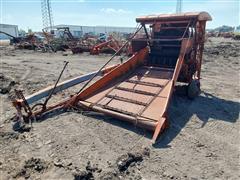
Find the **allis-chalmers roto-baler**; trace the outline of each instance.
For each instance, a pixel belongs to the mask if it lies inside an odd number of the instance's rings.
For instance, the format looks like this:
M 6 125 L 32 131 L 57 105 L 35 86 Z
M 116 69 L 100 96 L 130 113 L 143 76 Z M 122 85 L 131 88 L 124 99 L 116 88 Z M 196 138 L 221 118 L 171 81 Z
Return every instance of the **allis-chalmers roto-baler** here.
M 140 31 L 146 34 L 139 39 L 131 37 L 133 55 L 125 62 L 108 70 L 99 80 L 89 85 L 94 76 L 89 78 L 90 79 L 79 92 L 67 99 L 59 103 L 45 107 L 39 110 L 28 112 L 28 116 L 36 116 L 57 108 L 67 108 L 77 106 L 81 108 L 99 112 L 133 123 L 137 126 L 153 131 L 152 141 L 155 142 L 160 132 L 163 131 L 167 124 L 167 111 L 172 94 L 177 81 L 188 84 L 188 97 L 193 98 L 200 93 L 200 76 L 202 60 L 202 55 L 204 47 L 206 21 L 211 20 L 211 16 L 206 12 L 188 12 L 190 13 L 153 15 L 140 17 L 136 19 L 139 26 L 134 36 Z M 13 102 L 18 111 L 27 103 L 27 100 L 18 99 Z M 100 69 L 101 72 L 107 63 Z

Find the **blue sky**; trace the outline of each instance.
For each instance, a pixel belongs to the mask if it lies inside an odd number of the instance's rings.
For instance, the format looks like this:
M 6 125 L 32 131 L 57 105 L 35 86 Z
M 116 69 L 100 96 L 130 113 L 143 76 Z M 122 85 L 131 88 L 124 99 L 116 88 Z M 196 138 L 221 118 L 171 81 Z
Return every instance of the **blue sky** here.
M 136 27 L 135 18 L 140 15 L 158 14 L 165 13 L 174 13 L 176 10 L 176 0 L 51 0 L 54 22 L 55 25 L 61 24 L 84 25 L 98 25 L 125 26 Z M 30 28 L 36 31 L 40 31 L 42 27 L 41 0 L 0 0 L 0 23 L 11 24 L 17 24 L 19 28 L 26 29 Z M 240 4 L 239 0 L 183 0 L 183 11 L 208 11 L 213 18 L 213 22 L 208 23 L 208 28 L 213 28 L 224 24 L 226 25 L 235 26 L 240 24 L 239 15 L 240 17 Z

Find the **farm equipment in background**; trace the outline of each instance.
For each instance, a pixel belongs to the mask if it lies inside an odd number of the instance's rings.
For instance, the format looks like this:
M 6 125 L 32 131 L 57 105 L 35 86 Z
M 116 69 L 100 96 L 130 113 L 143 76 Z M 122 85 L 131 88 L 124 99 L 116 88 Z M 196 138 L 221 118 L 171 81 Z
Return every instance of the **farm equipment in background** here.
M 234 33 L 232 39 L 235 40 L 240 40 L 240 33 Z
M 54 52 L 59 51 L 65 51 L 69 49 L 71 50 L 73 54 L 75 54 L 85 52 L 89 52 L 92 46 L 88 46 L 90 45 L 84 42 L 83 39 L 74 37 L 69 29 L 69 27 L 57 27 L 59 28 L 55 29 L 58 33 L 58 37 L 53 38 L 49 41 L 48 42 L 49 46 L 52 47 L 52 48 Z M 45 36 L 46 39 L 48 39 L 48 36 Z
M 71 32 L 70 33 L 69 27 L 58 27 L 57 30 L 59 33 L 61 37 L 62 38 L 67 40 L 68 41 L 76 41 L 79 39 L 75 38 L 74 37 Z
M 32 96 L 25 99 L 17 99 L 12 101 L 18 112 L 18 117 L 23 117 L 27 119 L 40 116 L 54 109 L 70 108 L 74 107 L 92 111 L 96 111 L 134 124 L 145 129 L 153 131 L 152 141 L 154 144 L 158 136 L 167 126 L 167 121 L 168 117 L 167 112 L 171 97 L 177 82 L 188 83 L 188 94 L 189 98 L 193 98 L 200 94 L 200 78 L 202 59 L 202 55 L 204 47 L 206 21 L 211 20 L 211 16 L 205 12 L 189 12 L 191 13 L 169 14 L 145 16 L 137 18 L 136 21 L 140 24 L 139 27 L 133 35 L 95 74 L 90 77 L 84 77 L 86 82 L 78 92 L 67 99 L 53 105 L 46 106 L 44 109 L 38 109 L 24 115 L 21 110 L 27 107 L 24 104 L 37 96 Z M 112 68 L 103 75 L 100 79 L 95 82 L 91 81 L 100 73 L 101 73 L 117 54 L 132 40 L 132 49 L 133 55 L 125 62 Z M 133 39 L 140 30 L 144 30 L 145 36 L 137 39 Z M 149 28 L 145 27 L 149 24 Z
M 1 31 L 0 30 L 0 34 L 3 34 L 11 38 L 10 43 L 11 44 L 15 43 L 19 43 L 21 41 L 21 37 L 15 37 L 5 32 Z
M 54 38 L 54 34 L 50 32 L 45 31 L 47 30 L 42 29 L 42 34 L 45 39 L 44 40 L 46 44 L 50 44 L 53 40 Z
M 82 38 L 75 38 L 70 31 L 68 27 L 60 27 L 56 29 L 60 34 L 60 38 L 62 41 L 63 49 L 72 49 L 70 50 L 74 53 L 73 54 L 86 52 L 90 52 L 90 54 L 94 54 L 95 55 L 106 50 L 106 47 L 111 48 L 112 51 L 116 49 L 114 49 L 115 46 L 113 42 L 113 39 L 109 39 L 108 41 L 104 42 L 100 41 L 96 36 L 86 35 Z M 102 38 L 102 36 L 98 37 L 101 38 Z
M 93 55 L 97 55 L 100 53 L 107 53 L 114 54 L 121 46 L 122 42 L 116 39 L 111 35 L 106 39 L 106 34 L 100 34 L 99 37 L 97 36 L 86 34 L 81 38 L 74 37 L 68 27 L 59 27 L 55 30 L 59 32 L 58 37 L 54 36 L 54 34 L 50 33 L 43 29 L 41 33 L 32 33 L 25 35 L 27 36 L 17 38 L 10 35 L 6 33 L 0 31 L 0 33 L 3 33 L 12 38 L 11 43 L 15 44 L 15 47 L 19 49 L 40 50 L 43 52 L 48 52 L 65 51 L 69 49 L 71 50 L 73 54 L 88 52 Z M 129 53 L 128 49 L 124 49 L 124 53 Z
M 35 33 L 31 33 L 27 34 L 24 38 L 23 36 L 20 41 L 15 44 L 15 47 L 19 49 L 37 50 L 43 50 L 45 47 L 43 41 L 43 37 L 42 37 L 39 35 Z
M 98 55 L 98 54 L 103 52 L 104 53 L 109 53 L 113 54 L 118 51 L 118 49 L 122 46 L 120 46 L 118 41 L 112 36 L 109 36 L 105 42 L 101 42 L 98 44 L 94 45 L 92 49 L 90 50 L 90 54 L 94 55 Z
M 55 38 L 51 41 L 50 40 L 49 44 L 52 48 L 54 52 L 59 51 L 64 51 L 68 49 L 71 49 L 71 47 L 76 47 L 76 45 L 79 40 L 79 39 L 73 37 L 72 33 L 70 32 L 69 27 L 58 27 L 56 30 L 58 31 L 58 35 L 61 37 Z
M 45 52 L 48 51 L 49 47 L 51 49 L 48 45 L 49 40 L 47 38 L 46 40 L 48 41 L 44 42 L 44 37 L 46 38 L 44 32 L 42 33 L 44 34 L 30 33 L 28 34 L 23 37 L 15 37 L 5 32 L 1 31 L 0 32 L 0 33 L 4 34 L 10 37 L 10 44 L 12 44 L 16 47 L 15 48 L 21 49 L 36 50 L 40 50 Z M 42 36 L 40 35 L 44 35 Z

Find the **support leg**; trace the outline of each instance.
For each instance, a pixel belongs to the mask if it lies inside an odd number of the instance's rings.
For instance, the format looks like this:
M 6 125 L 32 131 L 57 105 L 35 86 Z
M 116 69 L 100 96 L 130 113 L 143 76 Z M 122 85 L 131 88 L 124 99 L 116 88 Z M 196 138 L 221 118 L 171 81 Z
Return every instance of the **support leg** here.
M 163 129 L 165 129 L 167 120 L 165 119 L 167 118 L 161 118 L 158 122 L 156 127 L 151 141 L 152 141 L 152 144 L 155 144 L 156 140 L 157 140 L 158 136 Z

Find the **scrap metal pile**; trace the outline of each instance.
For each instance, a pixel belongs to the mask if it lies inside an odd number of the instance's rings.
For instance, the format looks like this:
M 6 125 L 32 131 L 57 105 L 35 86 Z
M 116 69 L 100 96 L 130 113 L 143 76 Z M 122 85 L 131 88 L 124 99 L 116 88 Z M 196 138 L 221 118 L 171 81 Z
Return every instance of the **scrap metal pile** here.
M 60 27 L 55 30 L 61 35 L 57 38 L 54 34 L 44 31 L 37 33 L 30 33 L 22 37 L 17 37 L 17 38 L 3 32 L 1 32 L 12 38 L 12 44 L 14 44 L 16 49 L 22 49 L 35 50 L 45 52 L 53 52 L 71 50 L 73 54 L 79 53 L 88 52 L 92 55 L 97 55 L 101 53 L 107 53 L 114 54 L 123 44 L 127 40 L 123 38 L 118 39 L 113 36 L 115 35 L 108 35 L 108 37 L 102 38 L 103 36 L 102 34 L 98 35 L 94 35 L 84 34 L 84 36 L 80 38 L 77 38 L 73 36 L 68 27 Z M 125 47 L 120 53 L 125 53 L 128 55 L 132 55 L 129 42 L 129 46 Z
M 208 32 L 207 35 L 207 37 L 217 37 L 230 38 L 234 40 L 240 40 L 240 33 L 228 32 Z

